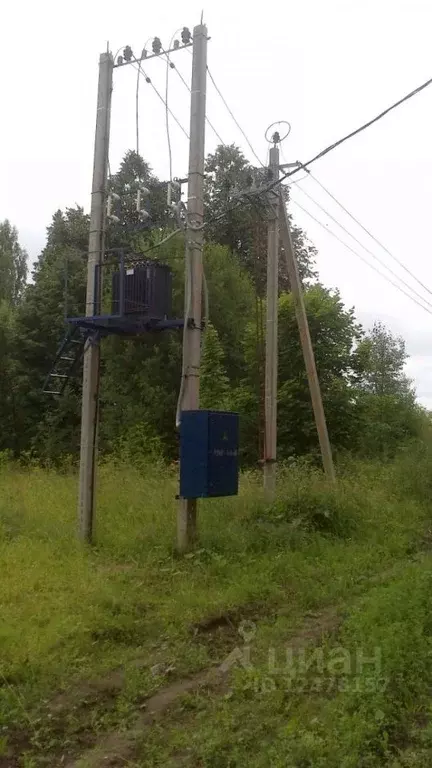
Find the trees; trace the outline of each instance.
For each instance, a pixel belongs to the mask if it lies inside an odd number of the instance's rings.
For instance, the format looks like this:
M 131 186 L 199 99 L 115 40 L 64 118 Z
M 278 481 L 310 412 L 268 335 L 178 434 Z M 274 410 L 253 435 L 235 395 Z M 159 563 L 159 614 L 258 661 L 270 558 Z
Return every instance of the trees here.
M 357 400 L 357 408 L 359 428 L 357 438 L 352 447 L 356 452 L 367 457 L 379 457 L 382 461 L 392 458 L 402 445 L 420 436 L 426 423 L 424 413 L 413 397 L 386 394 L 382 395 L 375 395 L 371 393 L 362 393 Z
M 201 360 L 200 379 L 200 407 L 205 409 L 220 410 L 228 410 L 230 389 L 228 376 L 227 376 L 224 363 L 224 351 L 217 332 L 213 324 L 209 322 L 205 332 L 204 343 Z
M 22 296 L 26 282 L 27 272 L 27 252 L 19 245 L 17 228 L 16 230 L 7 219 L 0 223 L 0 301 L 4 300 L 11 305 L 16 306 Z
M 318 284 L 305 291 L 305 302 L 331 442 L 334 448 L 349 448 L 356 425 L 355 403 L 352 388 L 358 374 L 355 347 L 361 337 L 361 330 L 355 320 L 353 311 L 345 308 L 338 293 L 329 290 Z M 305 367 L 300 342 L 292 293 L 283 293 L 279 300 L 279 317 L 278 332 L 279 354 L 278 385 L 278 452 L 280 459 L 295 455 L 318 454 L 318 442 Z M 249 460 L 257 456 L 260 393 L 259 388 L 259 365 L 255 328 L 252 323 L 248 329 L 245 347 L 246 375 L 242 383 L 241 391 L 237 393 L 237 406 L 242 414 L 244 439 L 248 445 L 245 454 Z
M 27 272 L 27 254 L 19 243 L 17 229 L 6 220 L 0 223 L 0 428 L 0 450 L 8 449 L 17 454 L 21 419 L 17 399 L 17 367 L 16 360 L 18 340 L 16 330 L 16 313 L 23 296 Z
M 81 207 L 55 212 L 48 230 L 47 244 L 34 267 L 32 284 L 28 287 L 17 317 L 19 386 L 25 426 L 20 438 L 21 449 L 36 448 L 39 454 L 47 456 L 78 451 L 80 371 L 76 383 L 69 386 L 58 404 L 42 393 L 42 384 L 49 371 L 59 343 L 67 328 L 64 323 L 65 311 L 65 277 L 67 273 L 67 315 L 84 315 L 88 232 L 89 220 Z M 160 435 L 167 456 L 177 450 L 174 417 L 181 371 L 181 332 L 174 331 L 150 336 L 146 335 L 127 341 L 116 338 L 104 340 L 102 346 L 101 446 L 109 449 L 123 429 L 132 429 L 139 415 L 141 422 Z M 204 258 L 210 303 L 210 316 L 224 351 L 227 376 L 230 382 L 238 381 L 243 368 L 242 339 L 253 308 L 253 287 L 237 256 L 225 247 L 208 243 L 205 249 Z M 145 161 L 133 152 L 128 152 L 110 186 L 127 201 L 139 178 L 151 189 L 152 231 L 128 229 L 130 211 L 126 204 L 123 211 L 124 227 L 110 229 L 108 244 L 113 247 L 130 247 L 138 253 L 146 252 L 150 241 L 163 237 L 165 225 L 173 223 L 166 211 L 166 187 L 154 177 Z M 168 263 L 173 268 L 173 315 L 183 317 L 184 238 L 180 235 L 152 252 L 152 257 Z
M 412 383 L 403 371 L 408 357 L 403 338 L 395 335 L 380 322 L 375 322 L 372 329 L 361 342 L 357 351 L 358 356 L 363 362 L 363 375 L 359 386 L 366 392 L 381 396 L 386 395 L 409 395 L 412 391 Z
M 131 429 L 138 418 L 153 433 L 159 433 L 165 456 L 172 458 L 178 454 L 178 438 L 175 426 L 175 414 L 181 377 L 181 331 L 170 331 L 156 334 L 145 334 L 127 341 L 117 338 L 107 339 L 102 350 L 103 368 L 101 399 L 101 437 L 106 448 L 110 448 L 123 432 Z M 243 369 L 242 344 L 245 329 L 252 316 L 253 292 L 248 276 L 239 265 L 236 257 L 226 248 L 208 243 L 203 251 L 212 327 L 203 356 L 203 383 L 201 404 L 206 403 L 213 408 L 223 407 L 225 392 L 239 380 Z M 183 317 L 184 239 L 180 234 L 153 253 L 156 258 L 173 269 L 173 315 Z M 224 357 L 225 372 L 221 367 L 211 369 L 212 361 L 219 365 Z
M 235 193 L 244 191 L 250 188 L 253 178 L 259 184 L 266 183 L 266 169 L 255 169 L 248 162 L 240 149 L 233 144 L 229 146 L 219 145 L 213 154 L 209 154 L 206 160 L 205 200 L 209 224 L 206 228 L 206 237 L 210 240 L 224 245 L 237 254 L 241 265 L 247 270 L 254 282 L 257 292 L 262 295 L 265 282 L 267 237 L 266 211 L 260 198 L 243 199 L 241 206 L 236 203 Z M 309 281 L 317 277 L 314 268 L 316 250 L 299 227 L 292 226 L 293 243 L 299 266 L 300 275 L 303 281 Z M 289 288 L 284 259 L 280 258 L 280 287 L 283 291 Z
M 16 354 L 17 368 L 17 377 L 16 381 L 24 427 L 19 438 L 20 450 L 35 448 L 39 454 L 50 457 L 64 453 L 75 453 L 78 447 L 79 403 L 79 387 L 77 382 L 66 390 L 64 398 L 58 403 L 42 392 L 43 382 L 50 369 L 60 342 L 67 330 L 65 323 L 65 310 L 70 314 L 83 314 L 85 310 L 85 297 L 88 227 L 88 218 L 81 207 L 56 212 L 47 231 L 47 243 L 34 266 L 32 283 L 28 285 L 16 316 L 16 330 L 18 341 Z M 66 308 L 65 297 L 65 280 L 67 274 L 68 302 Z
M 305 303 L 330 438 L 333 448 L 348 448 L 355 429 L 355 411 L 352 389 L 357 372 L 354 349 L 361 336 L 361 330 L 355 319 L 353 310 L 345 308 L 338 292 L 329 290 L 318 284 L 305 291 Z M 279 417 L 281 452 L 282 456 L 318 452 L 318 441 L 307 379 L 296 320 L 292 294 L 284 294 L 279 301 Z
M 149 164 L 139 155 L 131 149 L 125 155 L 117 172 L 111 178 L 109 184 L 110 191 L 119 195 L 120 199 L 114 206 L 113 212 L 119 217 L 120 221 L 118 225 L 108 226 L 107 247 L 125 247 L 133 245 L 136 241 L 137 235 L 141 240 L 151 237 L 152 231 L 160 229 L 172 224 L 167 207 L 167 184 L 159 181 L 152 173 Z M 151 217 L 151 230 L 147 224 L 139 221 L 136 210 L 136 193 L 139 185 L 146 187 L 150 193 L 148 199 L 142 199 L 141 206 L 146 208 Z
M 82 315 L 85 311 L 88 231 L 89 219 L 81 207 L 55 212 L 47 232 L 47 243 L 34 266 L 32 283 L 25 288 L 25 252 L 20 248 L 15 230 L 7 221 L 0 225 L 0 448 L 11 448 L 15 453 L 32 448 L 42 458 L 53 459 L 66 453 L 78 455 L 79 443 L 81 371 L 57 403 L 42 393 L 42 386 L 62 337 L 66 332 L 65 315 Z M 220 147 L 207 158 L 205 191 L 207 210 L 206 242 L 203 257 L 209 300 L 209 313 L 201 370 L 201 407 L 228 408 L 241 412 L 241 451 L 244 462 L 255 463 L 259 456 L 258 439 L 262 432 L 262 324 L 260 316 L 265 285 L 266 243 L 266 213 L 252 201 L 249 205 L 233 206 L 232 191 L 245 188 L 254 174 L 263 174 L 252 167 L 237 147 Z M 330 435 L 333 448 L 359 451 L 364 455 L 388 456 L 405 439 L 418 433 L 419 415 L 412 386 L 404 371 L 406 356 L 403 340 L 393 335 L 380 323 L 366 336 L 356 322 L 353 311 L 344 307 L 339 294 L 316 283 L 313 268 L 315 249 L 292 221 L 293 238 L 305 288 L 305 301 Z M 130 444 L 132 450 L 143 450 L 150 443 L 170 459 L 178 454 L 175 414 L 181 375 L 181 330 L 142 335 L 131 339 L 113 337 L 102 340 L 102 353 L 100 446 L 103 453 Z M 279 457 L 318 453 L 318 443 L 292 298 L 281 258 L 279 313 L 279 387 L 278 391 Z M 128 152 L 109 184 L 122 197 L 122 226 L 108 226 L 107 246 L 128 248 L 140 255 L 173 231 L 174 224 L 166 207 L 166 186 L 152 174 L 149 165 L 134 152 Z M 151 251 L 150 258 L 169 264 L 173 273 L 173 316 L 184 316 L 184 236 L 181 232 Z M 134 228 L 133 204 L 138 179 L 151 190 L 152 229 Z M 107 268 L 104 285 L 110 285 Z M 65 307 L 65 277 L 68 299 Z
M 406 376 L 404 369 L 407 358 L 404 339 L 395 335 L 382 323 L 376 322 L 371 330 L 360 343 L 356 351 L 362 370 L 358 383 L 357 408 L 359 418 L 358 441 L 357 450 L 366 455 L 377 455 L 384 459 L 392 456 L 401 443 L 418 435 L 422 429 L 423 415 L 415 400 L 415 393 L 410 379 Z
M 0 303 L 0 427 L 0 450 L 11 450 L 16 456 L 18 452 L 18 437 L 20 430 L 20 413 L 17 401 L 16 382 L 16 335 L 14 311 L 11 305 L 3 299 Z

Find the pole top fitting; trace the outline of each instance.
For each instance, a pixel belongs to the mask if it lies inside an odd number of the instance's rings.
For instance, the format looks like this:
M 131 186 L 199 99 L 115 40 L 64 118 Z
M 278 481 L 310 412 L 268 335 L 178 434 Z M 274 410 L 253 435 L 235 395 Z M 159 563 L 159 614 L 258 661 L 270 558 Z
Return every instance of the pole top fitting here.
M 265 138 L 267 141 L 275 146 L 283 141 L 287 138 L 290 133 L 291 129 L 291 125 L 286 121 L 276 121 L 268 127 L 265 133 Z

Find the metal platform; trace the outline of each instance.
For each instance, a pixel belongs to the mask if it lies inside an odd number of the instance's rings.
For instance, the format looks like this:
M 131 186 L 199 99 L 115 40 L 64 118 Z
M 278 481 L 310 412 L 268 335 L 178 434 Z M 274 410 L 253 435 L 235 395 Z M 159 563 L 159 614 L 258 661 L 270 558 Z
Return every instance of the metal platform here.
M 184 319 L 180 318 L 164 318 L 166 319 L 155 318 L 138 315 L 122 315 L 99 315 L 75 317 L 68 317 L 67 322 L 73 326 L 85 329 L 91 332 L 98 332 L 100 336 L 115 335 L 119 335 L 132 336 L 144 333 L 161 331 L 171 329 L 179 329 L 184 327 Z
M 112 335 L 130 337 L 172 329 L 180 329 L 184 327 L 184 319 L 170 317 L 172 310 L 172 273 L 168 266 L 143 258 L 138 254 L 126 254 L 123 248 L 107 252 L 114 257 L 95 266 L 94 284 L 94 297 L 91 303 L 92 315 L 66 316 L 65 320 L 69 328 L 65 337 L 59 347 L 51 370 L 47 375 L 43 388 L 45 392 L 57 396 L 62 394 L 69 380 L 80 372 L 85 350 L 89 344 L 98 344 L 100 339 Z M 105 289 L 101 297 L 102 272 L 107 270 L 109 274 L 104 281 Z M 65 292 L 67 308 L 67 267 L 65 273 Z M 188 324 L 192 328 L 194 324 L 193 319 L 189 319 Z M 103 313 L 110 308 L 111 314 Z

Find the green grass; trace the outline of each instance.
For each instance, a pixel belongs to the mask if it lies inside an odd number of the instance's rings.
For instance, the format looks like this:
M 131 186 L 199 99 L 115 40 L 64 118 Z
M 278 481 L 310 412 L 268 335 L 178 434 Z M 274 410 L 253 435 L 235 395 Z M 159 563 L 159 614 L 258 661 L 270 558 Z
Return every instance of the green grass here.
M 268 653 L 261 653 L 266 647 L 257 638 L 253 671 L 238 674 L 229 694 L 223 697 L 210 697 L 205 693 L 185 698 L 172 717 L 168 729 L 166 723 L 146 735 L 140 753 L 147 756 L 138 765 L 177 765 L 176 754 L 186 753 L 190 765 L 231 766 L 318 768 L 349 768 L 404 765 L 429 766 L 432 755 L 432 728 L 429 724 L 430 702 L 430 685 L 432 680 L 430 594 L 432 583 L 431 562 L 418 566 L 405 566 L 393 583 L 375 588 L 353 606 L 352 613 L 342 626 L 336 643 L 328 641 L 323 644 L 305 657 L 312 666 L 302 674 L 298 655 L 291 679 L 281 653 L 279 671 L 268 671 Z M 282 651 L 284 644 L 278 627 L 272 634 L 272 642 Z M 192 712 L 194 716 L 189 728 L 185 728 Z M 366 659 L 378 659 L 376 663 L 367 664 Z
M 61 755 L 81 754 L 104 732 L 132 727 L 147 698 L 159 689 L 222 660 L 242 641 L 237 629 L 243 618 L 254 623 L 254 673 L 236 671 L 228 693 L 203 691 L 185 695 L 152 727 L 145 728 L 145 747 L 137 746 L 132 765 L 255 766 L 419 766 L 428 749 L 427 691 L 432 679 L 429 658 L 430 563 L 427 554 L 416 556 L 429 545 L 431 462 L 428 453 L 409 453 L 388 467 L 356 463 L 346 468 L 334 490 L 318 473 L 297 466 L 281 472 L 279 499 L 270 509 L 263 504 L 259 477 L 244 474 L 239 498 L 202 501 L 199 513 L 200 544 L 196 552 L 180 559 L 174 550 L 176 477 L 167 470 L 141 471 L 114 465 L 102 466 L 99 474 L 96 543 L 90 550 L 76 543 L 76 476 L 39 470 L 0 467 L 0 735 L 0 754 L 8 755 L 6 765 L 30 766 L 60 765 Z M 268 647 L 282 654 L 288 640 L 300 631 L 307 615 L 335 605 L 345 618 L 337 638 L 318 638 L 318 645 L 328 654 L 333 646 L 380 645 L 392 688 L 380 697 L 377 692 L 342 690 L 337 674 L 337 690 L 319 690 L 318 683 L 287 692 L 280 680 L 268 680 Z M 100 686 L 113 670 L 121 670 L 121 684 Z M 95 681 L 95 690 L 83 688 L 83 681 Z M 195 630 L 208 622 L 208 631 Z

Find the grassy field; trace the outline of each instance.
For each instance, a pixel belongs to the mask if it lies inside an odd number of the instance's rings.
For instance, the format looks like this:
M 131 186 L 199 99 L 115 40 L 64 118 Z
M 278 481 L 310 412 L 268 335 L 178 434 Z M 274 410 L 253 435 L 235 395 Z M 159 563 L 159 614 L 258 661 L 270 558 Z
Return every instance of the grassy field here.
M 206 766 L 217 768 L 244 766 L 315 768 L 424 767 L 432 765 L 432 726 L 429 721 L 432 656 L 431 589 L 432 585 L 431 530 L 432 459 L 426 449 L 409 450 L 389 466 L 345 463 L 335 491 L 314 471 L 294 466 L 282 472 L 278 502 L 269 509 L 263 503 L 259 478 L 252 474 L 242 476 L 240 497 L 200 503 L 200 548 L 181 559 L 174 551 L 176 477 L 167 470 L 149 471 L 110 465 L 102 466 L 99 474 L 96 545 L 84 550 L 76 541 L 76 476 L 33 469 L 0 466 L 0 643 L 0 767 L 77 766 Z

